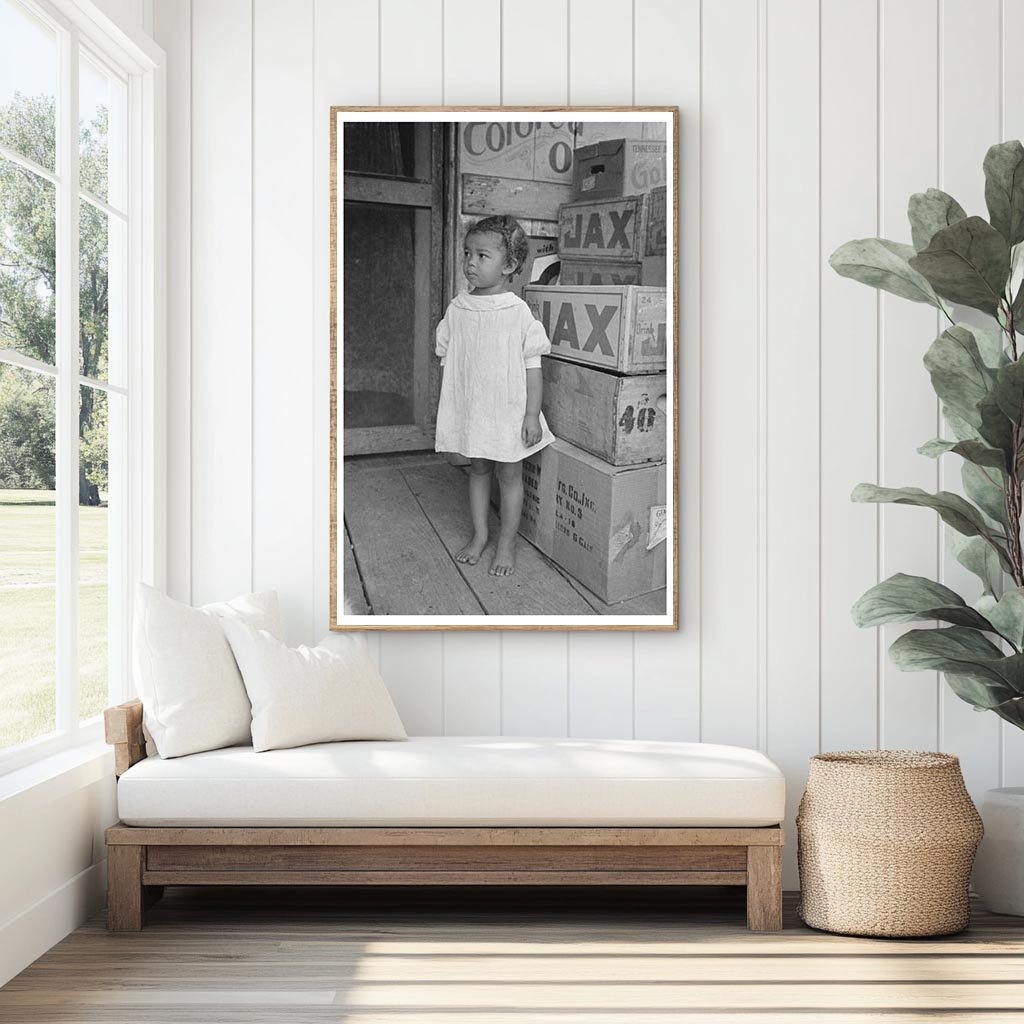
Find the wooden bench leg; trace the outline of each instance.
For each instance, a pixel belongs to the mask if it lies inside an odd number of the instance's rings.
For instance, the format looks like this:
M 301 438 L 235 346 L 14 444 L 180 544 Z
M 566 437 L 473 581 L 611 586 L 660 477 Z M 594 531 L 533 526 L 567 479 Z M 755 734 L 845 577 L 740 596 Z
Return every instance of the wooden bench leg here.
M 142 882 L 144 846 L 116 844 L 108 846 L 108 929 L 113 932 L 134 931 L 142 930 L 144 916 L 144 888 Z
M 747 850 L 747 925 L 749 930 L 763 932 L 782 930 L 782 848 L 778 846 L 749 846 Z

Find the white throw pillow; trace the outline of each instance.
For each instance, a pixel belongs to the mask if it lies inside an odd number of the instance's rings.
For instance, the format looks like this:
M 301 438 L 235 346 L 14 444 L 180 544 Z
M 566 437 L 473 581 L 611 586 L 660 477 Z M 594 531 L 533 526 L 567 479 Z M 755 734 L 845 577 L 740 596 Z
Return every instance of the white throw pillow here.
M 139 584 L 134 617 L 134 655 L 136 688 L 143 703 L 144 724 L 162 758 L 251 743 L 251 708 L 239 670 L 223 630 L 222 621 L 240 620 L 278 636 L 282 633 L 276 592 L 252 594 L 195 609 L 176 601 L 147 585 Z
M 347 649 L 330 651 L 322 647 L 291 649 L 265 630 L 255 629 L 238 620 L 224 621 L 224 630 L 239 665 L 252 708 L 251 741 L 256 752 L 324 742 L 359 740 L 406 740 L 407 735 L 377 667 L 369 656 L 365 640 L 348 643 Z

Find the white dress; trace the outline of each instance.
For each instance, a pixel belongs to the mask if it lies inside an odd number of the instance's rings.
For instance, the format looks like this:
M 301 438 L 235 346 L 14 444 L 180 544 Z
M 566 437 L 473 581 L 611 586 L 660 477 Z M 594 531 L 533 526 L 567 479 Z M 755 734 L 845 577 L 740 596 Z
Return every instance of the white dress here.
M 534 317 L 526 303 L 512 292 L 476 296 L 463 290 L 451 302 L 436 330 L 436 352 L 444 369 L 436 423 L 435 450 L 506 462 L 517 462 L 555 440 L 541 412 L 540 417 L 541 439 L 529 448 L 522 441 L 521 431 L 526 410 L 526 369 L 541 367 L 541 356 L 552 349 L 542 324 Z

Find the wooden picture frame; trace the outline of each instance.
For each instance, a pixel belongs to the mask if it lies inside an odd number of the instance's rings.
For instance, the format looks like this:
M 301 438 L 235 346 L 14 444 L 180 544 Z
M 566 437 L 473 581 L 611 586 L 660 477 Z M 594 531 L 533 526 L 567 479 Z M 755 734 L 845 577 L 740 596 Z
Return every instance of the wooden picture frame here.
M 679 385 L 678 328 L 679 116 L 677 107 L 335 107 L 330 109 L 330 601 L 332 630 L 439 629 L 676 630 L 679 625 Z M 468 462 L 462 453 L 435 452 L 434 423 L 443 380 L 434 333 L 452 297 L 468 291 L 459 255 L 467 227 L 481 217 L 499 213 L 515 216 L 529 237 L 529 254 L 513 285 L 553 341 L 544 366 L 544 415 L 557 441 L 522 461 L 525 496 L 513 575 L 491 574 L 498 493 L 495 483 L 489 545 L 474 566 L 454 558 L 472 533 L 468 499 Z

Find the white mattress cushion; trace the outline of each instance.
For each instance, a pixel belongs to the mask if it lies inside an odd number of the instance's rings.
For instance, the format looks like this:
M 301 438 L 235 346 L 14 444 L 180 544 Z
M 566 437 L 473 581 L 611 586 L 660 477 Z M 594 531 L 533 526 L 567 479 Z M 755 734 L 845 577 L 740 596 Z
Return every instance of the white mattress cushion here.
M 783 821 L 786 788 L 782 773 L 763 753 L 743 748 L 708 744 L 656 741 L 491 737 L 412 737 L 405 743 L 366 741 L 331 743 L 256 753 L 249 746 L 220 749 L 169 760 L 149 757 L 128 769 L 117 785 L 119 816 L 127 825 L 224 826 L 429 826 L 617 825 L 622 826 L 766 826 Z

